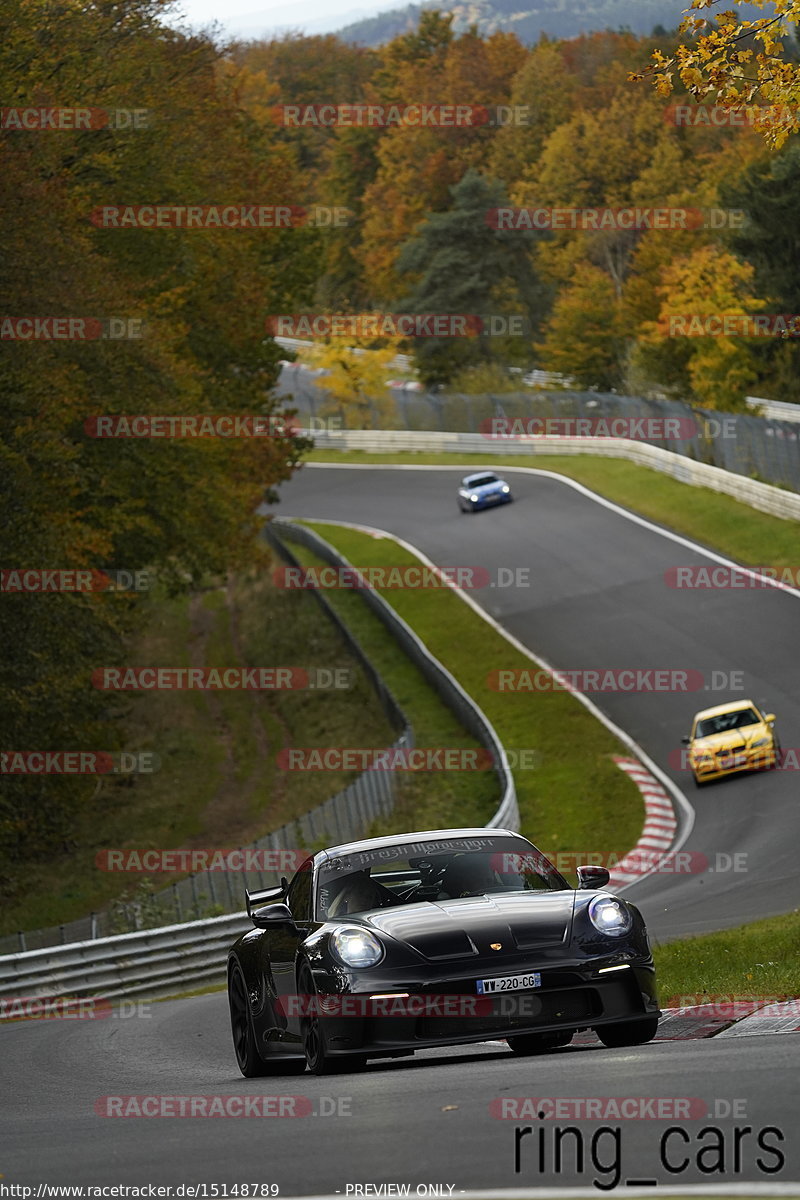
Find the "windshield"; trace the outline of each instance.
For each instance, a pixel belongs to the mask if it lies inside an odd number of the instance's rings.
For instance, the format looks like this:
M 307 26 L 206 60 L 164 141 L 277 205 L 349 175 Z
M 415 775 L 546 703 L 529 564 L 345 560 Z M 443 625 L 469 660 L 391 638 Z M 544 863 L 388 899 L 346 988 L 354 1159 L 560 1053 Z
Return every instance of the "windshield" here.
M 497 483 L 500 481 L 497 476 L 493 474 L 486 474 L 470 480 L 469 482 L 465 481 L 464 487 L 475 488 Z
M 721 714 L 698 721 L 694 737 L 699 738 L 711 736 L 744 727 L 760 723 L 762 718 L 752 707 Z
M 318 873 L 316 919 L 322 920 L 394 906 L 459 899 L 463 897 L 564 889 L 568 885 L 546 859 L 527 842 L 490 837 L 415 844 L 403 843 L 330 859 L 322 864 Z

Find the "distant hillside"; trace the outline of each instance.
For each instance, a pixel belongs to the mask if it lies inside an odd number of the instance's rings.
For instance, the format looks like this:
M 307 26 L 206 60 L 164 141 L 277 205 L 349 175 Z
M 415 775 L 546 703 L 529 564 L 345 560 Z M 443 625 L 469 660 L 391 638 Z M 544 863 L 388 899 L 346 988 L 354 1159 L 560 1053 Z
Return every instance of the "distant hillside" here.
M 524 0 L 457 0 L 453 4 L 442 0 L 426 0 L 421 4 L 411 4 L 347 26 L 337 34 L 345 41 L 368 46 L 375 46 L 415 29 L 422 9 L 437 8 L 454 14 L 453 30 L 462 34 L 474 23 L 482 34 L 490 34 L 498 30 L 515 33 L 525 44 L 535 43 L 543 32 L 552 38 L 570 38 L 595 31 L 627 29 L 637 34 L 650 34 L 658 24 L 669 30 L 677 27 L 690 0 L 536 0 L 523 8 Z M 743 18 L 752 19 L 769 15 L 768 11 L 744 3 L 739 10 Z

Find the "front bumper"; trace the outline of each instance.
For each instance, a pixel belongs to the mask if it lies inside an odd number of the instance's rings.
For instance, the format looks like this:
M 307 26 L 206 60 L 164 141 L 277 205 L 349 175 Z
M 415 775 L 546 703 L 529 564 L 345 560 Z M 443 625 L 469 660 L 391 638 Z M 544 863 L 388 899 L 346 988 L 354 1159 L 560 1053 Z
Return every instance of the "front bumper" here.
M 544 972 L 542 988 L 486 997 L 475 994 L 475 978 L 454 980 L 401 989 L 397 981 L 384 989 L 378 980 L 372 981 L 368 990 L 356 984 L 349 997 L 362 1003 L 352 1005 L 353 1015 L 341 1015 L 343 995 L 332 995 L 336 1015 L 324 1015 L 325 991 L 320 989 L 320 1018 L 328 1051 L 331 1055 L 359 1053 L 374 1057 L 440 1046 L 474 1043 L 507 1036 L 573 1030 L 623 1021 L 633 1021 L 660 1015 L 652 965 L 631 964 L 628 969 L 606 975 L 570 970 Z M 409 994 L 409 1001 L 374 1000 L 376 1015 L 364 1015 L 367 997 L 399 995 L 402 991 Z
M 745 772 L 770 769 L 776 766 L 777 755 L 774 744 L 770 745 L 733 751 L 729 753 L 718 753 L 711 757 L 710 761 L 698 761 L 690 759 L 690 765 L 697 779 L 705 782 Z
M 505 493 L 495 494 L 485 497 L 481 497 L 476 501 L 468 501 L 474 511 L 510 502 L 513 498 L 511 493 Z

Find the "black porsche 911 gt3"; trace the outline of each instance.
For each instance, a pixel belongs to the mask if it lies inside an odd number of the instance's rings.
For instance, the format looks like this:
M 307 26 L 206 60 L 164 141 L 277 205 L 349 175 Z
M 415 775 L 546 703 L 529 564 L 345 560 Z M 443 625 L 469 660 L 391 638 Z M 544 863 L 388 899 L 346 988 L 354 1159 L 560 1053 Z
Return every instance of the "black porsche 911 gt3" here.
M 579 867 L 579 888 L 575 891 L 527 839 L 505 830 L 459 829 L 398 835 L 349 843 L 310 855 L 291 879 L 274 888 L 247 893 L 247 909 L 255 928 L 239 937 L 228 955 L 228 988 L 233 1038 L 238 1065 L 245 1076 L 295 1073 L 309 1067 L 316 1075 L 360 1067 L 370 1058 L 409 1055 L 419 1048 L 506 1039 L 511 1050 L 524 1055 L 567 1045 L 577 1030 L 593 1028 L 606 1046 L 639 1045 L 655 1036 L 659 1015 L 654 966 L 643 917 L 634 905 L 605 891 L 609 873 L 600 867 Z

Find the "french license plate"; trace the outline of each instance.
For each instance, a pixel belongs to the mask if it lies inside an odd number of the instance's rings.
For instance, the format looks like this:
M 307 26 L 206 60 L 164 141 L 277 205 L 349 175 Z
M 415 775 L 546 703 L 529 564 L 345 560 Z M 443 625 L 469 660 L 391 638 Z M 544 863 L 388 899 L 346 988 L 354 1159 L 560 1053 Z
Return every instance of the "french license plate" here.
M 476 985 L 478 994 L 493 994 L 541 987 L 541 973 L 532 973 L 478 980 Z
M 743 753 L 735 755 L 729 756 L 723 759 L 721 763 L 723 769 L 729 769 L 731 768 L 745 765 L 747 761 L 747 755 Z

